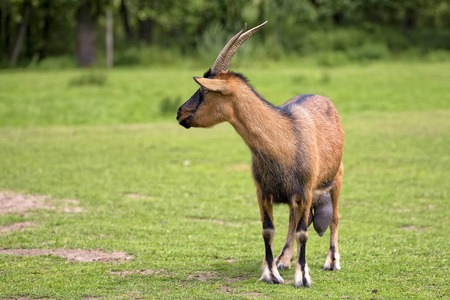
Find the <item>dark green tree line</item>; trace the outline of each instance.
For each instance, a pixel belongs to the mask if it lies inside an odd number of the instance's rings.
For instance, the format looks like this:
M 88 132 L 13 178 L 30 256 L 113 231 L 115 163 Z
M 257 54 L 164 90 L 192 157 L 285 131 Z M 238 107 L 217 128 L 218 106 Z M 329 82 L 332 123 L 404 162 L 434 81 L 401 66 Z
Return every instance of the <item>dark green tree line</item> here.
M 73 56 L 81 67 L 91 65 L 97 61 L 98 54 L 104 47 L 105 15 L 107 11 L 113 11 L 114 23 L 115 48 L 119 52 L 130 47 L 154 46 L 163 49 L 177 49 L 182 54 L 191 54 L 199 47 L 206 47 L 228 37 L 216 37 L 218 32 L 235 32 L 245 21 L 252 25 L 266 20 L 270 21 L 265 31 L 261 32 L 260 40 L 270 38 L 274 45 L 283 51 L 300 50 L 305 36 L 317 30 L 331 31 L 337 28 L 355 28 L 359 30 L 393 30 L 407 34 L 414 31 L 425 30 L 430 34 L 438 31 L 442 40 L 434 44 L 439 47 L 449 50 L 450 46 L 448 41 L 450 28 L 450 3 L 446 0 L 257 0 L 250 1 L 238 0 L 223 0 L 217 1 L 199 0 L 0 0 L 0 61 L 2 66 L 13 66 L 33 60 L 38 61 L 52 56 L 69 55 Z

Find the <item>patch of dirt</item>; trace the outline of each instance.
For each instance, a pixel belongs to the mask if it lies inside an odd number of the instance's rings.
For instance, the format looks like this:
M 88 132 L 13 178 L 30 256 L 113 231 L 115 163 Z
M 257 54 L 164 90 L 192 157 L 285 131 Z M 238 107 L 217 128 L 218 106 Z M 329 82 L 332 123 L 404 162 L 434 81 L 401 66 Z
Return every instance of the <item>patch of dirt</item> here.
M 227 286 L 223 286 L 215 291 L 218 291 L 216 292 L 227 294 L 225 295 L 230 295 L 232 294 L 231 289 L 231 288 Z
M 404 208 L 399 208 L 397 209 L 392 209 L 393 212 L 406 213 L 410 212 L 410 209 Z
M 204 271 L 200 272 L 195 273 L 197 274 L 192 274 L 187 277 L 187 279 L 196 279 L 200 281 L 204 282 L 211 279 L 218 279 L 219 277 L 217 272 L 213 271 Z
M 154 197 L 152 196 L 140 194 L 134 193 L 127 193 L 129 194 L 124 194 L 124 196 L 129 198 L 136 199 L 153 199 Z
M 0 191 L 0 215 L 2 214 L 20 212 L 37 209 L 54 209 L 54 207 L 44 204 L 45 200 L 49 197 L 45 196 L 23 195 L 10 192 Z
M 434 211 L 436 208 L 436 206 L 434 205 L 429 205 L 428 204 L 427 209 L 430 210 Z
M 26 298 L 20 297 L 22 298 L 6 298 L 1 300 L 35 300 L 50 299 L 48 298 L 37 298 L 39 299 Z
M 162 275 L 167 277 L 171 277 L 170 276 L 164 269 L 159 270 L 155 270 L 150 269 L 146 270 L 138 270 L 120 271 L 110 271 L 111 274 L 117 275 L 122 277 L 126 277 L 127 275 L 134 274 L 139 274 L 146 275 L 155 274 Z
M 0 191 L 0 215 L 10 213 L 18 213 L 27 211 L 31 210 L 44 209 L 56 209 L 56 207 L 45 202 L 51 197 L 43 195 L 29 195 L 19 194 L 7 191 Z M 66 199 L 61 201 L 63 205 L 62 211 L 69 213 L 79 213 L 84 211 L 84 209 L 74 205 L 79 205 L 79 201 L 71 199 Z
M 131 260 L 134 257 L 128 255 L 124 252 L 117 252 L 109 253 L 97 250 L 69 249 L 14 249 L 0 248 L 0 254 L 20 255 L 27 256 L 33 256 L 48 255 L 59 256 L 64 258 L 69 261 L 82 262 L 117 262 L 117 263 Z
M 84 209 L 78 206 L 81 203 L 77 200 L 71 199 L 65 199 L 64 202 L 65 206 L 62 210 L 63 212 L 70 213 L 79 213 L 84 212 Z M 68 204 L 70 205 L 67 205 Z
M 411 226 L 404 226 L 399 228 L 403 230 L 419 231 L 423 231 L 427 229 L 427 227 L 422 228 L 418 228 L 413 225 L 409 225 Z
M 225 277 L 222 279 L 226 282 L 231 283 L 235 283 L 240 282 L 246 280 L 246 278 L 241 276 L 240 276 L 233 278 L 229 277 Z
M 37 224 L 33 222 L 24 222 L 20 223 L 16 223 L 11 225 L 5 226 L 0 226 L 0 235 L 15 231 L 21 230 L 26 228 L 28 227 L 32 227 L 37 226 Z

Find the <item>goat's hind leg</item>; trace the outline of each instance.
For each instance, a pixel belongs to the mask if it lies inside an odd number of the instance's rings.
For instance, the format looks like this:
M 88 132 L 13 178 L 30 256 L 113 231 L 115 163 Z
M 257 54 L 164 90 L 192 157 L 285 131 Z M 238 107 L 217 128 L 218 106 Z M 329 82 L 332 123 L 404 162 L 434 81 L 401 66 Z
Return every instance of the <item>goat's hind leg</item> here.
M 296 238 L 298 246 L 298 256 L 295 269 L 294 283 L 295 287 L 311 287 L 311 281 L 309 273 L 309 269 L 306 260 L 306 246 L 308 238 L 307 228 L 309 223 L 309 217 L 311 205 L 311 199 L 313 193 L 309 192 L 304 199 L 299 197 L 297 213 L 300 215 L 300 219 L 297 225 L 296 230 Z
M 330 246 L 324 266 L 323 271 L 328 270 L 335 271 L 340 269 L 340 258 L 338 246 L 338 231 L 339 225 L 338 202 L 339 196 L 342 183 L 343 165 L 341 164 L 340 168 L 335 178 L 331 194 L 333 209 L 333 214 L 332 219 L 330 225 Z
M 274 258 L 272 249 L 272 245 L 275 234 L 275 229 L 273 221 L 273 208 L 270 196 L 263 197 L 259 187 L 257 192 L 258 196 L 258 200 L 261 213 L 262 228 L 262 235 L 264 240 L 265 248 L 265 254 L 262 266 L 263 273 L 260 279 L 262 281 L 273 284 L 273 283 L 282 284 L 284 281 L 280 275 L 277 268 Z

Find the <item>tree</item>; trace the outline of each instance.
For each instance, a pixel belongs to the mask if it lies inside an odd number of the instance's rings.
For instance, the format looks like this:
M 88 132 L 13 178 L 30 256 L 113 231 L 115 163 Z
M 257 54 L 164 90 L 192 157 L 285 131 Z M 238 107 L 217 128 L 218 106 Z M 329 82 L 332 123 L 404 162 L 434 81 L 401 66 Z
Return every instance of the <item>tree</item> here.
M 28 22 L 32 5 L 30 0 L 25 0 L 23 3 L 21 18 L 21 21 L 16 35 L 14 44 L 13 49 L 11 54 L 10 63 L 14 67 L 17 63 L 23 43 L 27 26 L 28 26 Z
M 78 65 L 83 67 L 91 65 L 95 62 L 96 58 L 96 28 L 98 16 L 98 12 L 94 11 L 94 7 L 91 5 L 92 1 L 86 0 L 81 3 L 77 10 L 76 15 L 77 26 L 76 33 L 76 54 Z
M 129 40 L 131 40 L 133 36 L 133 33 L 130 25 L 129 14 L 129 10 L 125 0 L 121 0 L 120 5 L 120 13 L 124 30 L 126 37 Z

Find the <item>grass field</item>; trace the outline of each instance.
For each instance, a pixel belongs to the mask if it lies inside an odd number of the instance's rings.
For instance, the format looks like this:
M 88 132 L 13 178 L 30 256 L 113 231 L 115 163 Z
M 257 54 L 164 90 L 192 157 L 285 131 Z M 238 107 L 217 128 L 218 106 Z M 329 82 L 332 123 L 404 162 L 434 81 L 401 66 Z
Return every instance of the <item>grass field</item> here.
M 118 69 L 108 73 L 94 72 L 101 80 L 92 84 L 73 84 L 74 80 L 90 75 L 89 71 L 0 72 L 0 190 L 29 195 L 47 195 L 47 207 L 19 213 L 0 213 L 0 226 L 6 227 L 19 222 L 33 222 L 36 226 L 0 234 L 0 248 L 25 249 L 91 249 L 109 252 L 122 251 L 133 256 L 132 260 L 121 262 L 74 262 L 52 255 L 30 257 L 0 254 L 0 298 L 103 299 L 221 299 L 226 298 L 325 299 L 409 299 L 450 298 L 449 273 L 450 251 L 449 205 L 450 133 L 450 62 L 432 64 L 382 63 L 323 69 L 313 66 L 289 66 L 252 69 L 245 73 L 257 90 L 271 102 L 278 104 L 297 94 L 318 93 L 332 98 L 340 112 L 346 136 L 344 155 L 345 172 L 340 204 L 340 225 L 339 238 L 342 269 L 337 272 L 321 272 L 328 248 L 328 231 L 321 239 L 311 230 L 307 255 L 313 289 L 294 289 L 293 284 L 294 269 L 280 272 L 287 285 L 269 285 L 258 282 L 264 251 L 258 207 L 250 171 L 250 152 L 229 124 L 222 124 L 210 130 L 185 129 L 175 123 L 176 101 L 186 100 L 197 88 L 191 76 L 202 76 L 202 70 Z M 281 250 L 287 229 L 288 208 L 280 205 L 274 210 L 277 235 L 273 244 L 276 254 Z M 76 199 L 82 211 L 63 211 L 64 199 Z M 165 107 L 161 101 L 172 102 Z

